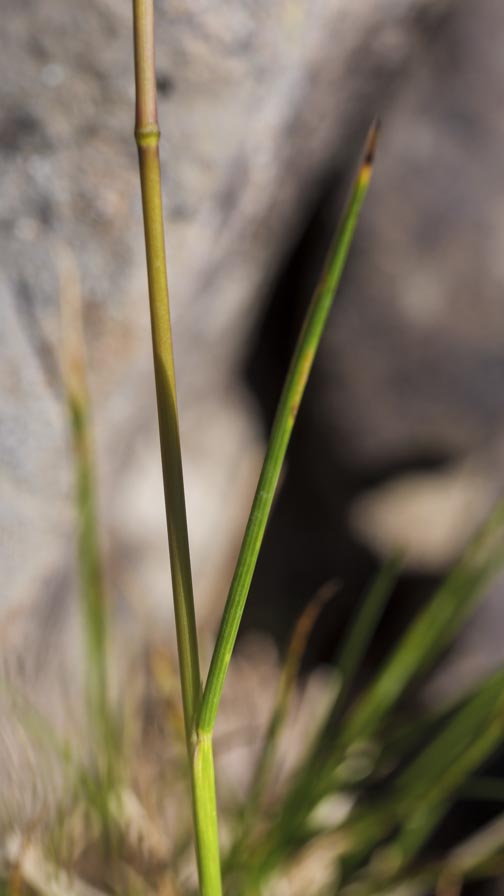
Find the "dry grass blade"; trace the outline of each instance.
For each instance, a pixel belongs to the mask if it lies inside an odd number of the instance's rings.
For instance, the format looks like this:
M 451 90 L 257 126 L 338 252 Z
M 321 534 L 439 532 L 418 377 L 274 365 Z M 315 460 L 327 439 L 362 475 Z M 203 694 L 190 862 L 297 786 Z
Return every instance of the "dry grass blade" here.
M 25 842 L 22 836 L 18 834 L 13 834 L 8 838 L 4 847 L 4 857 L 18 878 L 42 896 L 106 896 L 103 892 L 76 878 L 71 876 L 46 858 L 40 846 L 32 841 Z
M 233 844 L 227 856 L 226 869 L 232 868 L 246 845 L 247 839 L 257 819 L 273 770 L 278 743 L 289 708 L 299 670 L 309 637 L 323 609 L 336 592 L 337 586 L 333 583 L 327 583 L 317 592 L 303 612 L 294 628 L 281 674 L 274 706 L 244 805 L 243 813 L 238 825 Z

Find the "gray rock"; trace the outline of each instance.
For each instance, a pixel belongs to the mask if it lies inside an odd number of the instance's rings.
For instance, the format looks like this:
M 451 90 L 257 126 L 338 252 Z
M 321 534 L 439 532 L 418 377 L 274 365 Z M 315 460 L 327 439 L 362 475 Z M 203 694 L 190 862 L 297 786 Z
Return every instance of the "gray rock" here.
M 54 562 L 55 569 L 70 562 L 59 530 L 71 531 L 71 479 L 58 373 L 58 282 L 55 259 L 60 243 L 73 251 L 81 279 L 100 464 L 104 524 L 117 551 L 138 553 L 139 576 L 132 589 L 144 594 L 164 619 L 170 605 L 153 399 L 142 235 L 132 123 L 133 86 L 129 8 L 114 0 L 96 0 L 86 6 L 86 15 L 61 0 L 53 0 L 42 9 L 35 3 L 8 3 L 2 38 L 1 73 L 1 264 L 4 280 L 8 352 L 2 394 L 2 478 L 8 499 L 1 567 L 10 569 L 4 591 L 15 605 L 36 599 L 42 569 Z M 289 241 L 315 184 L 336 156 L 347 160 L 379 97 L 401 69 L 416 36 L 415 14 L 433 4 L 390 0 L 377 9 L 375 4 L 321 3 L 193 3 L 158 3 L 157 34 L 163 164 L 167 197 L 168 243 L 191 526 L 200 606 L 208 606 L 208 585 L 222 568 L 222 553 L 243 513 L 240 496 L 250 492 L 250 469 L 257 467 L 251 416 L 235 376 L 257 311 L 257 297 Z M 34 380 L 15 398 L 6 376 L 22 383 L 25 368 Z M 140 528 L 134 522 L 136 500 L 145 512 Z M 30 557 L 29 565 L 17 561 L 12 553 Z
M 308 409 L 298 443 L 308 447 L 324 440 L 329 466 L 342 450 L 348 467 L 359 471 L 423 450 L 463 454 L 500 433 L 502 342 L 499 311 L 502 291 L 499 128 L 498 108 L 502 60 L 497 37 L 503 14 L 498 0 L 452 4 L 430 0 L 242 2 L 159 1 L 156 33 L 169 258 L 189 514 L 198 610 L 202 622 L 213 622 L 222 599 L 259 460 L 261 441 L 256 418 L 239 376 L 252 333 L 264 309 L 265 296 L 327 180 L 348 170 L 370 119 L 382 107 L 386 122 L 376 181 L 351 266 L 316 373 L 317 411 Z M 0 626 L 5 681 L 20 683 L 61 729 L 75 726 L 62 709 L 80 690 L 79 636 L 73 552 L 72 474 L 58 371 L 58 251 L 62 244 L 73 252 L 81 279 L 100 476 L 101 516 L 115 615 L 123 624 L 132 653 L 145 634 L 173 632 L 149 341 L 142 230 L 133 137 L 133 85 L 130 8 L 120 0 L 90 0 L 83 9 L 62 0 L 5 0 L 0 52 L 0 255 L 3 346 L 0 368 L 0 439 L 2 508 Z M 327 466 L 309 464 L 314 501 L 329 494 Z M 10 792 L 26 778 L 22 762 L 9 783 Z M 1 731 L 9 755 L 12 729 L 6 724 Z M 31 660 L 22 676 L 16 663 L 27 656 Z
M 504 274 L 501 261 L 503 177 L 501 159 L 501 125 L 496 110 L 500 106 L 503 62 L 498 43 L 504 9 L 494 0 L 459 3 L 435 22 L 425 21 L 400 77 L 382 97 L 381 112 L 384 122 L 373 183 L 347 269 L 316 364 L 290 454 L 290 465 L 256 579 L 250 621 L 281 633 L 278 618 L 294 615 L 325 578 L 340 578 L 342 591 L 332 624 L 326 619 L 321 636 L 324 657 L 332 654 L 345 614 L 385 556 L 397 545 L 408 548 L 410 578 L 398 602 L 409 619 L 415 602 L 410 576 L 417 576 L 421 592 L 429 594 L 436 578 L 451 564 L 490 507 L 503 497 L 503 331 L 500 325 Z M 258 329 L 250 373 L 268 422 L 276 392 L 305 302 L 340 211 L 346 177 L 341 162 L 321 186 L 294 253 L 287 257 L 272 299 L 274 309 Z M 480 611 L 489 618 L 477 628 L 495 636 L 492 645 L 480 638 L 481 669 L 502 661 L 503 604 L 495 598 Z

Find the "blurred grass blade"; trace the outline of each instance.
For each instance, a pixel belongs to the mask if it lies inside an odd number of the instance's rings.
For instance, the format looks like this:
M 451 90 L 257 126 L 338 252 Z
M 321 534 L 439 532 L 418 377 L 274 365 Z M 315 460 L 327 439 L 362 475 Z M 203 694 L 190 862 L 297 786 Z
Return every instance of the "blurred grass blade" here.
M 423 862 L 413 868 L 403 869 L 394 873 L 391 866 L 389 873 L 377 873 L 377 869 L 368 866 L 369 875 L 363 878 L 361 873 L 358 890 L 359 896 L 389 896 L 402 893 L 406 896 L 428 896 L 433 893 L 460 893 L 464 883 L 470 880 L 501 879 L 504 868 L 504 814 L 501 814 L 460 842 L 443 857 L 433 861 Z M 348 887 L 340 887 L 341 882 L 339 874 L 334 883 L 333 892 L 340 890 L 344 896 L 352 891 L 354 886 L 351 881 Z
M 434 831 L 466 781 L 495 751 L 504 741 L 504 670 L 499 670 L 479 685 L 464 701 L 439 732 L 401 774 L 395 783 L 389 786 L 389 794 L 384 799 L 361 805 L 345 827 L 350 846 L 346 860 L 346 874 L 355 868 L 396 830 L 397 834 L 387 849 L 394 857 L 394 864 L 398 871 L 412 861 Z
M 232 867 L 237 857 L 247 840 L 247 835 L 253 826 L 261 806 L 262 800 L 271 778 L 278 743 L 288 711 L 301 664 L 310 635 L 323 609 L 336 592 L 335 583 L 327 583 L 317 592 L 303 612 L 296 624 L 289 644 L 277 691 L 274 707 L 248 791 L 241 820 L 226 862 L 227 867 Z
M 318 735 L 316 749 L 317 753 L 329 737 L 337 720 L 341 715 L 357 674 L 396 584 L 401 570 L 402 558 L 398 555 L 385 563 L 357 611 L 349 632 L 345 637 L 340 656 L 336 663 L 340 680 L 340 686 L 323 727 Z M 313 756 L 308 760 L 311 764 Z
M 312 299 L 293 357 L 279 403 L 266 454 L 217 638 L 204 691 L 199 721 L 200 732 L 208 733 L 213 730 L 224 683 L 263 538 L 291 434 L 315 356 L 350 249 L 361 210 L 369 185 L 377 136 L 377 126 L 373 125 L 368 136 L 363 160 L 356 178 L 348 205 L 319 284 Z
M 319 767 L 327 756 L 335 726 L 343 711 L 357 673 L 397 581 L 401 566 L 401 558 L 398 554 L 384 565 L 357 611 L 349 632 L 344 641 L 337 667 L 336 692 L 335 697 L 315 736 L 304 760 L 295 777 L 290 801 L 303 803 L 304 798 L 313 788 L 313 767 Z
M 345 639 L 339 660 L 337 664 L 341 677 L 342 684 L 333 709 L 333 717 L 343 705 L 349 693 L 367 650 L 376 631 L 397 581 L 401 570 L 402 559 L 399 555 L 394 557 L 384 565 L 357 612 L 355 620 L 348 635 Z
M 445 805 L 450 804 L 459 789 L 504 740 L 504 670 L 500 670 L 483 684 L 418 758 L 400 778 L 397 787 L 399 799 L 404 801 L 404 826 L 399 839 L 403 859 L 408 860 L 415 856 L 431 834 L 444 813 Z
M 90 407 L 86 375 L 86 366 L 79 281 L 74 259 L 69 251 L 61 247 L 58 256 L 60 279 L 61 338 L 61 367 L 71 428 L 76 487 L 79 575 L 85 638 L 86 684 L 89 724 L 95 755 L 104 786 L 111 787 L 116 765 L 114 756 L 113 729 L 109 700 L 107 674 L 107 619 L 108 611 L 104 584 L 95 489 L 94 458 L 90 418 Z
M 324 797 L 331 794 L 340 785 L 339 774 L 342 762 L 349 751 L 371 739 L 386 725 L 391 726 L 390 715 L 413 681 L 429 670 L 448 645 L 483 595 L 485 587 L 502 566 L 504 559 L 504 506 L 500 506 L 481 530 L 458 565 L 436 592 L 424 610 L 416 617 L 371 684 L 349 713 L 340 728 L 333 733 L 329 752 L 319 758 L 314 754 L 304 767 L 304 772 L 295 778 L 269 835 L 271 849 L 279 850 L 304 828 L 309 815 Z M 364 836 L 364 840 L 377 836 L 385 823 L 377 811 L 374 817 L 365 819 L 370 832 Z M 315 766 L 317 774 L 310 773 Z
M 416 707 L 415 718 L 409 717 L 405 722 L 399 720 L 380 734 L 380 747 L 376 762 L 377 770 L 380 776 L 380 766 L 390 769 L 409 760 L 418 748 L 418 744 L 424 744 L 439 731 L 441 726 L 463 705 L 464 699 L 457 697 L 456 699 L 436 708 Z
M 342 733 L 343 746 L 347 746 L 358 738 L 371 736 L 414 679 L 427 672 L 453 639 L 484 594 L 484 589 L 502 566 L 504 559 L 504 507 L 500 506 L 484 526 L 458 565 L 436 592 L 430 602 L 411 625 L 373 683 L 358 703 Z
M 271 769 L 278 740 L 282 727 L 287 715 L 294 688 L 309 637 L 323 609 L 327 603 L 334 595 L 336 590 L 334 584 L 328 584 L 323 586 L 310 602 L 301 615 L 296 625 L 290 642 L 280 680 L 274 710 L 266 734 L 262 750 L 254 774 L 251 788 L 247 800 L 248 805 L 257 805 L 267 783 L 269 773 Z
M 462 877 L 474 872 L 497 854 L 502 854 L 504 850 L 504 812 L 470 836 L 451 851 L 445 864 L 445 874 L 457 874 Z
M 13 831 L 6 839 L 4 850 L 8 863 L 12 867 L 13 871 L 7 892 L 12 896 L 16 893 L 26 892 L 23 882 L 28 887 L 30 892 L 38 893 L 42 896 L 105 896 L 104 891 L 98 889 L 53 863 L 44 853 L 41 846 L 34 839 L 24 838 L 19 832 Z

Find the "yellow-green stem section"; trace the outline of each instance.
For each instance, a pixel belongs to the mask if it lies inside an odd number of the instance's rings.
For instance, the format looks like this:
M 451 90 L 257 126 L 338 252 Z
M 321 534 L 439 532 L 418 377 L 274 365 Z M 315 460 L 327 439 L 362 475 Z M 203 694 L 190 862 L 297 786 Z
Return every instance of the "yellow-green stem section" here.
M 197 861 L 202 896 L 221 896 L 221 878 L 218 842 L 216 801 L 211 741 L 195 743 L 194 722 L 201 695 L 197 638 L 189 552 L 179 434 L 165 260 L 160 177 L 157 138 L 151 130 L 148 141 L 144 140 L 145 131 L 137 132 L 144 215 L 155 375 L 168 533 L 186 737 L 191 768 L 191 773 Z
M 205 896 L 219 896 L 222 892 L 217 810 L 216 803 L 214 766 L 212 740 L 212 736 L 201 736 L 196 739 L 192 759 L 192 774 L 193 790 L 195 795 L 194 804 L 194 819 L 197 843 L 202 846 L 197 851 L 198 869 L 201 893 Z
M 183 479 L 166 265 L 159 152 L 154 55 L 154 25 L 153 0 L 133 0 L 136 97 L 136 117 L 135 136 L 138 147 L 147 262 L 152 339 L 166 511 L 186 738 L 191 771 L 193 810 L 201 896 L 218 896 L 222 893 L 212 746 L 210 738 L 200 740 L 195 733 L 195 722 L 201 699 L 201 683 Z
M 187 741 L 191 740 L 195 713 L 200 697 L 200 675 L 182 467 L 166 264 L 159 149 L 154 56 L 153 0 L 134 0 L 134 33 L 136 100 L 135 138 L 138 145 L 147 264 L 153 351 L 166 511 L 184 713 Z
M 200 697 L 200 680 L 197 639 L 187 527 L 176 395 L 175 377 L 166 271 L 160 173 L 158 149 L 159 132 L 151 125 L 146 139 L 146 128 L 136 128 L 136 138 L 138 142 L 147 263 L 153 352 L 168 535 L 170 550 L 172 580 L 186 735 L 189 742 L 192 735 L 195 713 Z

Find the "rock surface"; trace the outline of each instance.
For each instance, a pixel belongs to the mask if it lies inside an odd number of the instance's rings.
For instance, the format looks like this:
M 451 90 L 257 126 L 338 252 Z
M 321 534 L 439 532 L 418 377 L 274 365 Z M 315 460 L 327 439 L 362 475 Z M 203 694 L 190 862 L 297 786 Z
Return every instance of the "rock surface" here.
M 60 243 L 74 253 L 81 280 L 100 462 L 104 524 L 116 551 L 134 558 L 131 587 L 160 614 L 170 613 L 152 381 L 142 235 L 132 126 L 133 82 L 129 7 L 114 0 L 94 0 L 83 12 L 59 0 L 46 4 L 9 2 L 2 36 L 1 75 L 1 227 L 2 310 L 6 349 L 2 359 L 2 487 L 6 538 L 2 539 L 3 611 L 38 598 L 41 582 L 70 561 L 64 534 L 72 533 L 72 479 L 57 362 L 59 285 L 55 261 Z M 157 6 L 158 72 L 172 288 L 191 532 L 195 545 L 195 572 L 204 608 L 237 516 L 243 516 L 242 487 L 250 492 L 249 471 L 257 465 L 251 416 L 235 374 L 258 310 L 257 299 L 297 227 L 316 185 L 337 157 L 342 165 L 353 153 L 357 139 L 417 38 L 416 14 L 434 4 L 389 0 L 377 10 L 374 4 L 279 2 L 193 3 L 160 2 Z
M 342 595 L 332 624 L 326 619 L 320 629 L 326 655 L 331 655 L 343 613 L 367 584 L 377 561 L 395 547 L 408 548 L 410 569 L 421 592 L 430 593 L 434 578 L 458 555 L 465 542 L 503 492 L 503 393 L 502 264 L 504 174 L 501 166 L 502 122 L 496 111 L 502 105 L 503 59 L 498 47 L 504 9 L 494 0 L 481 3 L 461 2 L 434 23 L 425 21 L 399 78 L 382 101 L 383 129 L 373 183 L 349 263 L 312 378 L 290 455 L 290 466 L 255 583 L 255 594 L 249 610 L 250 624 L 278 630 L 277 616 L 295 613 L 325 577 L 342 579 Z M 337 219 L 345 178 L 337 164 L 320 189 L 294 251 L 286 258 L 270 297 L 273 309 L 261 320 L 248 373 L 268 422 L 304 302 Z M 479 651 L 502 662 L 502 600 L 487 605 L 492 621 L 481 627 L 495 632 L 495 645 L 479 640 Z M 398 601 L 408 618 L 414 603 L 410 580 Z M 278 595 L 286 595 L 279 614 Z
M 376 180 L 353 259 L 310 390 L 276 523 L 286 525 L 284 547 L 273 537 L 265 599 L 295 587 L 298 602 L 341 566 L 333 548 L 340 529 L 348 532 L 348 512 L 366 477 L 421 456 L 464 457 L 499 437 L 503 418 L 502 241 L 501 90 L 504 63 L 498 40 L 504 12 L 498 0 L 476 2 L 308 0 L 220 0 L 159 0 L 157 7 L 157 58 L 169 257 L 190 529 L 200 619 L 214 624 L 259 462 L 261 440 L 258 416 L 240 377 L 254 329 L 259 327 L 272 286 L 314 214 L 319 222 L 313 255 L 307 257 L 283 307 L 292 328 L 334 222 L 346 173 L 370 119 L 380 110 L 386 120 Z M 0 52 L 0 240 L 2 355 L 0 362 L 0 487 L 2 491 L 0 633 L 6 681 L 21 679 L 58 724 L 65 725 L 64 702 L 79 689 L 72 495 L 72 472 L 58 370 L 59 247 L 72 251 L 80 275 L 95 416 L 104 538 L 115 609 L 134 651 L 146 633 L 173 631 L 149 340 L 142 231 L 134 145 L 130 7 L 121 0 L 89 0 L 84 9 L 60 0 L 5 0 Z M 305 556 L 306 504 L 313 505 L 311 538 L 319 542 L 308 571 L 286 559 Z M 281 363 L 286 347 L 264 342 L 256 353 L 267 372 Z M 9 725 L 1 725 L 0 760 L 12 741 Z M 303 479 L 302 503 L 288 491 L 294 476 Z M 24 779 L 21 760 L 8 787 Z M 498 464 L 489 473 L 499 492 Z

